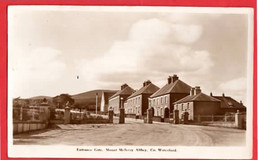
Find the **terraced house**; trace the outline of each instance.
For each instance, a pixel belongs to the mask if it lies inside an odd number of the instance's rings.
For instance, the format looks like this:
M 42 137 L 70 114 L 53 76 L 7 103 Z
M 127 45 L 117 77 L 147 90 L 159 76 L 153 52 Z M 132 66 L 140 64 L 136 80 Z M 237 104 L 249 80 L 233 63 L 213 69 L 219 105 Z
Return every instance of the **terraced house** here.
M 125 108 L 125 113 L 128 114 L 134 114 L 137 116 L 141 116 L 145 115 L 148 108 L 149 103 L 148 102 L 148 98 L 154 93 L 158 90 L 159 90 L 159 87 L 158 87 L 151 82 L 152 81 L 148 81 L 150 80 L 144 82 L 142 88 L 141 88 L 135 92 L 127 98 L 127 102 Z
M 119 108 L 124 107 L 121 105 L 125 104 L 125 103 L 127 99 L 134 91 L 134 89 L 133 89 L 126 84 L 124 84 L 121 86 L 121 90 L 120 90 L 114 94 L 114 95 L 109 98 L 109 109 L 113 109 L 114 110 L 114 114 L 119 114 L 120 112 Z
M 191 89 L 190 91 L 190 95 L 187 96 L 181 99 L 176 102 L 174 102 L 174 110 L 179 110 L 179 118 L 182 118 L 182 114 L 185 112 L 188 112 L 189 114 L 188 120 L 195 120 L 199 117 L 203 118 L 203 116 L 219 115 L 221 110 L 220 105 L 221 104 L 219 99 L 207 95 L 201 92 L 201 90 L 199 86 L 195 86 L 197 87 Z
M 223 96 L 213 96 L 212 92 L 210 95 L 215 98 L 220 100 L 221 102 L 221 114 L 232 113 L 236 113 L 237 111 L 242 112 L 246 112 L 246 108 L 243 104 L 242 101 L 239 102 L 234 99 L 233 98 L 229 96 L 225 96 L 224 92 L 222 95 Z
M 154 116 L 158 116 L 164 118 L 169 118 L 171 113 L 173 112 L 173 103 L 185 97 L 190 94 L 190 92 L 191 86 L 190 86 L 182 81 L 181 81 L 177 75 L 173 75 L 168 78 L 168 83 L 165 85 L 160 89 L 153 94 L 151 96 L 149 99 L 149 104 L 152 109 L 154 113 Z

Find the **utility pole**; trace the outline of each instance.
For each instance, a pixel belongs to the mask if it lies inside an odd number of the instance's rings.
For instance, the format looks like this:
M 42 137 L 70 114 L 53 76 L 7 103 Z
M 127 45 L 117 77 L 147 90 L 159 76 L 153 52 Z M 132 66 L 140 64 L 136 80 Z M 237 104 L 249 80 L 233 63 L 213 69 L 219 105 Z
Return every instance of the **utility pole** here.
M 98 101 L 98 93 L 96 93 L 96 115 L 97 117 L 97 113 Z

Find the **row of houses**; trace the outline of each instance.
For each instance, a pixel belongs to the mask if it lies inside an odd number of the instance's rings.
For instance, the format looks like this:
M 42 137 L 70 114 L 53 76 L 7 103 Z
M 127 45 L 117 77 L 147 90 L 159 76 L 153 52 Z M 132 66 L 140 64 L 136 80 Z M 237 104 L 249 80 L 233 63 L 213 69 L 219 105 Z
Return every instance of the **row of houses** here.
M 232 98 L 223 94 L 222 96 L 215 96 L 211 93 L 208 95 L 202 92 L 200 86 L 192 87 L 181 80 L 179 78 L 176 74 L 168 78 L 166 83 L 161 89 L 150 81 L 149 80 L 144 82 L 142 87 L 138 90 L 135 90 L 126 84 L 122 85 L 120 90 L 114 94 L 108 97 L 104 92 L 101 98 L 107 101 L 100 102 L 104 105 L 101 105 L 101 111 L 106 112 L 110 109 L 113 109 L 115 114 L 119 114 L 119 109 L 123 107 L 125 110 L 125 114 L 129 114 L 139 116 L 145 116 L 148 108 L 151 108 L 155 117 L 170 118 L 174 110 L 179 110 L 180 117 L 184 111 L 189 112 L 189 120 L 195 120 L 195 117 L 199 115 L 221 115 L 232 112 L 237 112 L 238 109 L 241 112 L 245 112 L 246 108 L 242 102 L 238 102 Z

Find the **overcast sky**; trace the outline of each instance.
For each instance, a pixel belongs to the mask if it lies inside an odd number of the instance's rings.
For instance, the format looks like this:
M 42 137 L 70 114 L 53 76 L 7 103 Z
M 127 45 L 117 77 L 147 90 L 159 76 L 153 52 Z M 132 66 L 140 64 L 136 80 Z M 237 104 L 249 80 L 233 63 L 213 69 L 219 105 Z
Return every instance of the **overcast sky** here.
M 126 83 L 134 89 L 139 89 L 144 81 L 149 79 L 160 88 L 165 84 L 169 75 L 177 74 L 181 80 L 192 86 L 201 86 L 202 92 L 208 94 L 212 91 L 214 95 L 226 94 L 233 97 L 237 100 L 246 100 L 247 67 L 248 14 L 191 13 L 179 12 L 149 11 L 142 9 L 131 11 L 120 11 L 116 8 L 107 9 L 91 10 L 87 7 L 64 8 L 60 7 L 9 7 L 8 26 L 8 37 L 9 89 L 13 97 L 29 97 L 42 95 L 53 96 L 63 93 L 75 94 L 94 89 L 119 89 L 121 84 Z

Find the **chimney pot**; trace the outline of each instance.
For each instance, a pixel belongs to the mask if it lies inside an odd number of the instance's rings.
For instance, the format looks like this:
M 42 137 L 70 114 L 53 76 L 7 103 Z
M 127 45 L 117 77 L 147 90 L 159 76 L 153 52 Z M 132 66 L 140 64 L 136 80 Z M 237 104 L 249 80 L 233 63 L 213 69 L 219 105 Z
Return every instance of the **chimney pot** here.
M 175 73 L 171 78 L 171 80 L 172 78 L 171 83 L 174 83 L 177 79 L 178 81 L 178 77 Z
M 148 80 L 146 81 L 146 85 L 148 85 L 152 82 L 149 80 Z
M 127 84 L 123 84 L 121 87 L 121 91 L 122 90 L 128 86 Z
M 201 90 L 199 86 L 196 86 L 195 89 L 195 94 L 193 95 L 196 95 L 202 92 L 201 91 Z
M 222 93 L 222 96 L 225 97 L 225 95 L 226 94 Z
M 194 94 L 194 88 L 191 88 L 190 92 L 190 96 L 193 96 Z
M 211 91 L 210 94 L 211 98 L 213 95 Z
M 168 80 L 168 84 L 172 83 L 171 82 L 171 77 L 169 75 Z

